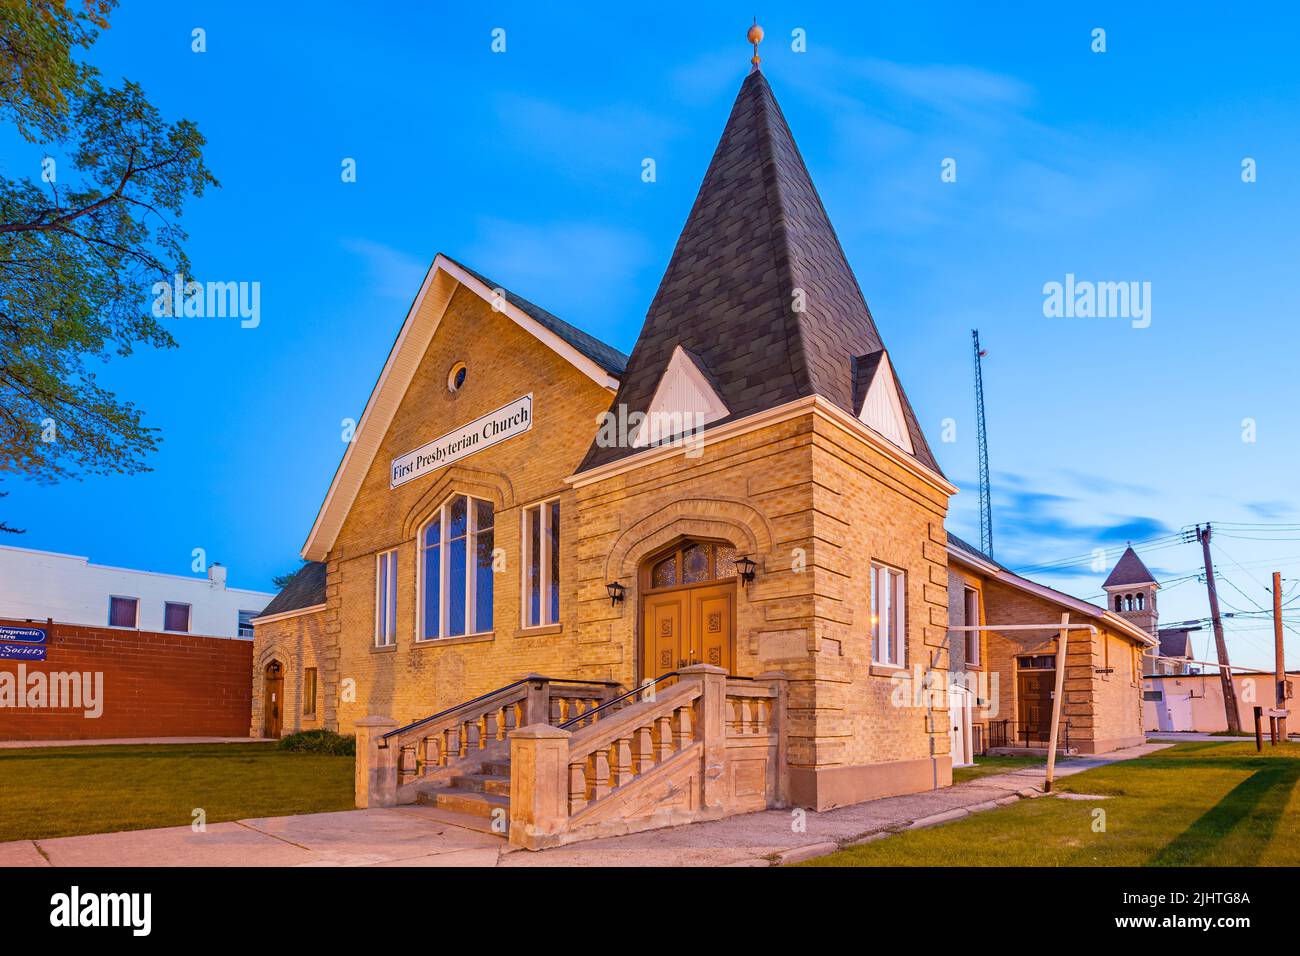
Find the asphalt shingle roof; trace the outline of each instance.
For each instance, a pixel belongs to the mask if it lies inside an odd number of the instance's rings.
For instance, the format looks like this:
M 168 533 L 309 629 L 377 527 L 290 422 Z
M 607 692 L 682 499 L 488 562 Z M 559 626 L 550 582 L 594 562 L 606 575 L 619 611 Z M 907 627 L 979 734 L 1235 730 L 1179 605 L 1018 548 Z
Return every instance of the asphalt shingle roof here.
M 1155 579 L 1130 545 L 1123 554 L 1110 574 L 1104 582 L 1103 587 L 1136 585 L 1140 584 L 1155 583 Z
M 259 617 L 268 616 L 315 606 L 325 602 L 326 584 L 326 565 L 321 562 L 306 562 L 289 580 L 281 590 L 260 613 Z
M 884 346 L 867 305 L 781 111 L 761 71 L 754 71 L 745 79 L 626 368 L 613 408 L 625 403 L 628 413 L 646 410 L 676 345 L 697 354 L 719 387 L 719 395 L 732 413 L 714 426 L 816 393 L 854 416 L 854 358 L 878 352 Z M 934 471 L 940 471 L 900 383 L 900 396 L 916 459 Z M 636 449 L 592 444 L 579 471 L 618 460 Z

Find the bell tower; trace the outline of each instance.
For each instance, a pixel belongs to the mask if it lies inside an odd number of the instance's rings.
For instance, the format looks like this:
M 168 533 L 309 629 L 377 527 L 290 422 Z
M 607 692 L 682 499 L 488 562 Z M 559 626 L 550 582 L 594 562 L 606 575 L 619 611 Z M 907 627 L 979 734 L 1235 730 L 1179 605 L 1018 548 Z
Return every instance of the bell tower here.
M 1155 637 L 1157 633 L 1158 614 L 1156 593 L 1159 587 L 1150 572 L 1131 546 L 1129 545 L 1103 584 L 1107 597 L 1107 607 L 1135 624 Z

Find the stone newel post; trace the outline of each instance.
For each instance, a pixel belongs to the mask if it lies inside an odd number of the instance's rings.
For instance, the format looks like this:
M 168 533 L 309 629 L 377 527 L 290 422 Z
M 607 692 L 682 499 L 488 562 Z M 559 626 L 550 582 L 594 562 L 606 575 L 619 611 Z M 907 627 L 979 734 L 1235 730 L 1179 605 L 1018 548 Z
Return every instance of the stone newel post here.
M 510 842 L 532 850 L 557 844 L 568 827 L 569 807 L 569 732 L 544 723 L 535 723 L 511 732 L 509 736 L 511 760 Z
M 789 699 L 789 675 L 782 671 L 767 671 L 755 676 L 755 682 L 768 684 L 777 694 L 772 708 L 771 721 L 777 733 L 777 753 L 775 763 L 775 777 L 771 791 L 772 806 L 785 807 L 789 805 L 788 741 L 789 735 L 788 713 Z
M 382 735 L 398 726 L 396 719 L 380 716 L 369 716 L 356 721 L 356 748 L 354 785 L 356 806 L 360 808 L 377 807 L 390 807 L 396 805 L 397 773 L 396 761 L 398 752 L 396 745 L 381 749 Z
M 726 734 L 725 717 L 727 672 L 722 668 L 705 664 L 696 664 L 677 670 L 682 683 L 694 680 L 702 683 L 698 715 L 699 724 L 698 735 L 703 744 L 703 771 L 701 807 L 705 812 L 724 809 L 726 801 L 725 765 L 726 759 Z

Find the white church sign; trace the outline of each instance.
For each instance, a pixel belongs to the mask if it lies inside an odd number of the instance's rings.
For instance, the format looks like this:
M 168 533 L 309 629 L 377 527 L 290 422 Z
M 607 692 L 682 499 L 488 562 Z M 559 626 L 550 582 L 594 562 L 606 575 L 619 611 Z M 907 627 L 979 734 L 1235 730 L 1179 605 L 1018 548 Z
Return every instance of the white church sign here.
M 532 423 L 532 392 L 518 399 L 393 460 L 390 473 L 390 488 L 395 488 L 409 481 L 453 463 L 531 429 Z

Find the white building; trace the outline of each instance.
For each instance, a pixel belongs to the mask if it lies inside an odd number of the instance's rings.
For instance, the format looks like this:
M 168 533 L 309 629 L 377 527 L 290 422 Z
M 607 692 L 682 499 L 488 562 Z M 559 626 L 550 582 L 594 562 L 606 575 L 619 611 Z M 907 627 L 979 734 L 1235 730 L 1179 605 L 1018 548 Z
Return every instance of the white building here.
M 0 618 L 13 620 L 54 621 L 62 623 L 152 631 L 172 631 L 207 636 L 253 639 L 251 620 L 272 600 L 272 593 L 226 587 L 226 568 L 217 563 L 210 566 L 206 578 L 133 570 L 92 564 L 84 557 L 0 545 Z

